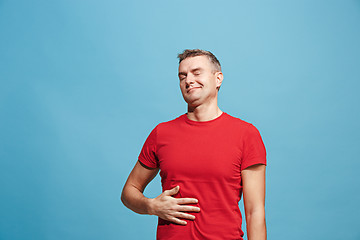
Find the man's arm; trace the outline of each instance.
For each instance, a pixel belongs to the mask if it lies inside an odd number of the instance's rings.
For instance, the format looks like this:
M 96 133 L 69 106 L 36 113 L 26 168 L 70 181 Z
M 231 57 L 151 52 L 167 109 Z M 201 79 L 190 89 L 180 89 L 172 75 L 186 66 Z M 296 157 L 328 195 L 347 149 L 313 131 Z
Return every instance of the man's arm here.
M 183 212 L 192 211 L 197 212 L 201 210 L 198 207 L 182 205 L 185 204 L 197 203 L 198 200 L 193 198 L 175 198 L 171 196 L 176 194 L 179 190 L 179 186 L 165 191 L 157 197 L 152 199 L 150 198 L 146 198 L 143 194 L 145 188 L 153 179 L 157 174 L 159 170 L 158 168 L 153 169 L 143 166 L 138 160 L 124 186 L 121 196 L 121 200 L 125 206 L 137 213 L 142 214 L 156 215 L 165 220 L 186 226 L 187 222 L 179 219 L 180 218 L 191 219 L 191 220 L 195 219 L 195 216 Z
M 248 240 L 265 240 L 266 238 L 265 206 L 265 165 L 261 164 L 257 164 L 249 167 L 245 169 L 241 172 L 242 176 L 243 186 L 243 195 L 245 211 L 246 219 Z

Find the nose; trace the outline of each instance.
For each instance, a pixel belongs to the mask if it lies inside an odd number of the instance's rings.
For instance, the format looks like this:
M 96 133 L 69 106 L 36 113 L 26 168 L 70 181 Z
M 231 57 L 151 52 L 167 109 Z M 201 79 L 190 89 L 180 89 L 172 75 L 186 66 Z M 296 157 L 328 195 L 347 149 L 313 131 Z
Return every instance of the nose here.
M 194 83 L 194 76 L 193 78 L 192 74 L 188 74 L 185 80 L 186 86 L 187 88 L 192 84 Z

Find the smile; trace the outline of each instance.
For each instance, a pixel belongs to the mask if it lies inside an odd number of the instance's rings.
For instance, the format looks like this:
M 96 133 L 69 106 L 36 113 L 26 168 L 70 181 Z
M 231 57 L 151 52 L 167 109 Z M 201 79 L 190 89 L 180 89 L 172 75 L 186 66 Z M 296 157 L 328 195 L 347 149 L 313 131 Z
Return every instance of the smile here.
M 194 89 L 201 88 L 199 87 L 194 87 L 190 88 L 186 91 L 189 92 Z

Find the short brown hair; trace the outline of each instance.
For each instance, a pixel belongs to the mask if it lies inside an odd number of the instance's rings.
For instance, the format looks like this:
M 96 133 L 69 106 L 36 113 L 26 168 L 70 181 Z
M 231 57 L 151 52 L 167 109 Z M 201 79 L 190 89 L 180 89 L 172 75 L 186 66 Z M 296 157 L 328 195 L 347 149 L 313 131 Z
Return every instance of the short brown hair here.
M 207 56 L 209 60 L 212 64 L 214 68 L 215 71 L 217 71 L 221 72 L 221 67 L 220 63 L 213 53 L 209 52 L 211 51 L 207 51 L 199 49 L 185 49 L 182 53 L 178 54 L 179 61 L 179 65 L 184 59 L 191 57 L 200 56 Z

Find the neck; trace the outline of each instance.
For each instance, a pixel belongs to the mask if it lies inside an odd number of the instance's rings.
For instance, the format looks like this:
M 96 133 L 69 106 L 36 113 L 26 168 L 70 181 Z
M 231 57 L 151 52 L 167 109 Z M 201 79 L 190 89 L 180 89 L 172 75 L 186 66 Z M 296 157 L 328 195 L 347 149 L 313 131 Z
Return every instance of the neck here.
M 188 105 L 188 111 L 187 116 L 190 120 L 197 121 L 209 121 L 214 119 L 218 117 L 222 114 L 222 112 L 218 106 L 216 101 L 216 103 L 214 104 L 204 105 L 204 104 L 197 106 L 192 106 Z

